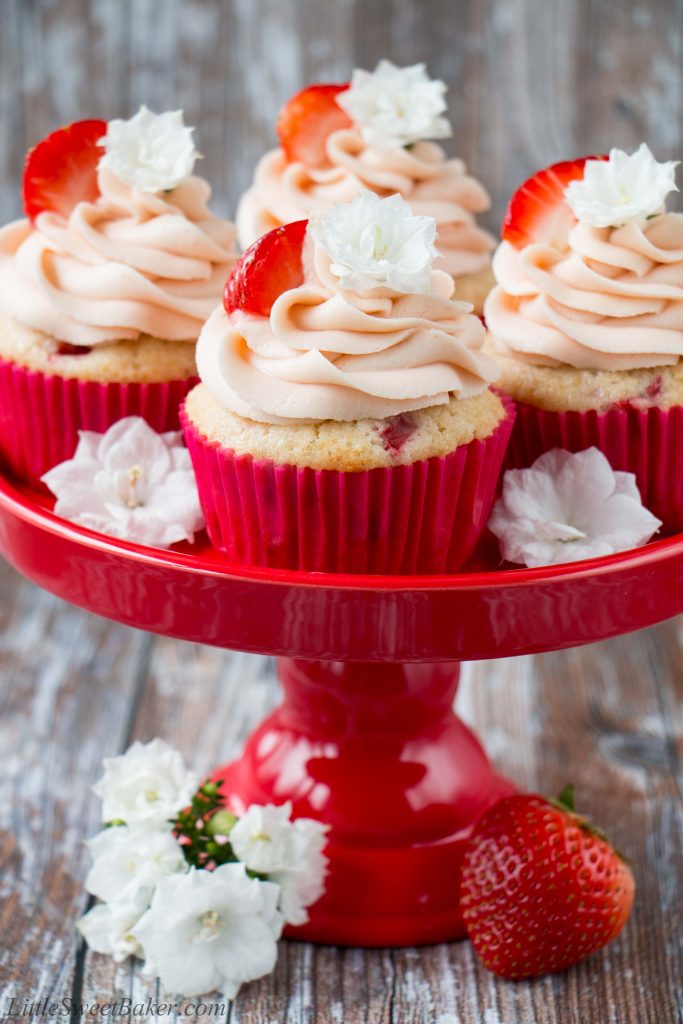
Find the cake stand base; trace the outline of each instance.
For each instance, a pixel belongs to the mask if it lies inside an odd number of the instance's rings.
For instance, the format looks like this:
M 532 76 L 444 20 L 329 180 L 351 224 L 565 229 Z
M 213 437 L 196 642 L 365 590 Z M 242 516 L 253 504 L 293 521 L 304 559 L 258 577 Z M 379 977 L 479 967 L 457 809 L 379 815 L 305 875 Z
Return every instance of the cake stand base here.
M 288 929 L 288 936 L 323 943 L 354 946 L 401 946 L 450 940 L 464 936 L 458 901 L 459 870 L 463 847 L 473 824 L 494 801 L 514 791 L 511 783 L 495 774 L 479 741 L 452 710 L 459 679 L 459 663 L 415 664 L 322 661 L 282 658 L 277 663 L 285 699 L 248 740 L 242 757 L 214 775 L 223 781 L 227 805 L 238 814 L 251 804 L 292 802 L 294 815 L 315 818 L 330 825 L 328 852 L 330 867 L 326 891 L 303 927 Z
M 306 926 L 289 932 L 295 937 L 336 944 L 397 946 L 451 939 L 463 934 L 458 902 L 458 876 L 465 838 L 482 811 L 513 788 L 493 771 L 477 739 L 452 712 L 460 661 L 498 658 L 569 647 L 644 628 L 683 611 L 683 533 L 634 550 L 585 561 L 527 569 L 501 569 L 498 553 L 483 545 L 470 568 L 448 576 L 389 577 L 319 573 L 229 565 L 201 536 L 195 545 L 164 551 L 106 537 L 55 517 L 47 498 L 0 476 L 0 551 L 19 571 L 62 598 L 111 619 L 164 635 L 257 653 L 284 655 L 279 671 L 286 695 L 283 704 L 252 736 L 241 759 L 217 774 L 226 780 L 226 799 L 237 812 L 252 803 L 292 801 L 296 815 L 315 817 L 329 824 L 329 886 Z

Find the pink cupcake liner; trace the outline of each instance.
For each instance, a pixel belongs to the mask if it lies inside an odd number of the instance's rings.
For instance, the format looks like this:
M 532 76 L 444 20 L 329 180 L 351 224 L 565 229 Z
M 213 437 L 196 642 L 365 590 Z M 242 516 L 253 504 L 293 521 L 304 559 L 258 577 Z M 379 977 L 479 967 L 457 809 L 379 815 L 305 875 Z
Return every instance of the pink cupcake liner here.
M 197 382 L 197 378 L 151 383 L 100 383 L 61 377 L 27 369 L 9 361 L 0 360 L 0 459 L 15 477 L 29 484 L 45 489 L 39 478 L 49 469 L 72 456 L 76 448 L 79 429 L 103 432 L 116 421 L 130 415 L 141 416 L 158 432 L 180 429 L 178 410 L 187 393 Z
M 592 410 L 584 412 L 553 412 L 517 402 L 517 415 L 506 459 L 506 468 L 529 467 L 542 453 L 557 447 L 574 452 L 594 446 L 603 452 L 614 469 L 634 472 L 644 505 L 663 522 L 662 533 L 671 533 L 683 530 L 683 406 L 676 406 L 665 410 L 655 407 L 641 409 L 625 404 L 601 413 Z
M 488 438 L 470 442 L 444 457 L 428 459 L 408 465 L 354 472 L 300 468 L 236 453 L 204 438 L 181 408 L 181 421 L 197 478 L 199 494 L 212 544 L 234 563 L 315 571 L 398 574 L 451 572 L 462 566 L 472 553 L 487 523 L 514 419 L 514 411 L 507 402 L 507 415 Z

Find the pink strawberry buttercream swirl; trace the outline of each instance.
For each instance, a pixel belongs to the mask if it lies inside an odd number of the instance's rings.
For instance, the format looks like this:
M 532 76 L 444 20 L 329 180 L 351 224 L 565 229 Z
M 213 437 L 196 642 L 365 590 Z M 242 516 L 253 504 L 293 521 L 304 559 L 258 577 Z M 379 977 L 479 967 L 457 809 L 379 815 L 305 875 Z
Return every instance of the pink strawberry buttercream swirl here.
M 398 193 L 408 202 L 415 214 L 432 216 L 437 220 L 438 248 L 442 255 L 435 265 L 455 277 L 478 272 L 488 265 L 495 243 L 494 238 L 476 224 L 474 214 L 490 209 L 490 199 L 484 187 L 467 173 L 462 160 L 446 159 L 443 149 L 435 143 L 422 141 L 410 147 L 379 151 L 368 146 L 354 129 L 343 129 L 332 133 L 327 140 L 328 168 L 308 169 L 301 163 L 288 163 L 281 148 L 264 155 L 256 170 L 254 183 L 241 200 L 236 216 L 240 241 L 244 248 L 271 228 L 309 217 L 311 213 L 351 199 L 365 188 L 383 196 Z
M 533 364 L 551 366 L 568 365 L 579 369 L 623 370 L 675 364 L 683 355 L 683 214 L 663 213 L 649 219 L 635 220 L 616 228 L 598 228 L 579 223 L 571 230 L 567 253 L 537 243 L 518 250 L 504 241 L 494 256 L 494 272 L 498 282 L 485 303 L 485 318 L 495 350 Z
M 79 202 L 67 219 L 48 211 L 39 215 L 34 227 L 26 220 L 15 221 L 0 230 L 0 310 L 27 325 L 63 342 L 86 346 L 148 334 L 168 341 L 195 341 L 203 323 L 220 298 L 227 274 L 236 258 L 234 225 L 211 214 L 207 206 L 211 189 L 203 179 L 191 176 L 168 193 L 155 194 L 143 192 L 126 184 L 109 171 L 99 171 L 100 196 L 94 203 Z
M 252 420 L 276 424 L 382 418 L 448 402 L 451 393 L 463 399 L 481 393 L 498 376 L 495 361 L 480 351 L 486 334 L 480 320 L 470 313 L 471 305 L 451 300 L 453 281 L 444 271 L 432 271 L 432 294 L 398 294 L 382 287 L 361 294 L 341 289 L 330 269 L 330 258 L 308 239 L 305 248 L 305 283 L 280 295 L 267 318 L 237 312 L 228 317 L 222 307 L 214 311 L 200 334 L 197 350 L 197 366 L 203 382 L 222 406 Z

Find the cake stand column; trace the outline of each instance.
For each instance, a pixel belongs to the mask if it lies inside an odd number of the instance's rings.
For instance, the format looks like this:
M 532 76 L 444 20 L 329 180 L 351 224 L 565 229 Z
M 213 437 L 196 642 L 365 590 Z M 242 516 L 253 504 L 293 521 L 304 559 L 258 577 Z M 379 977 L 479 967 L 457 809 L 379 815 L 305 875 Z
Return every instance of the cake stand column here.
M 287 934 L 312 941 L 359 946 L 391 946 L 442 941 L 463 935 L 457 895 L 459 867 L 463 844 L 473 823 L 492 802 L 513 790 L 510 783 L 496 775 L 479 741 L 452 710 L 459 677 L 459 664 L 387 663 L 316 661 L 282 658 L 277 664 L 285 700 L 250 737 L 241 758 L 215 775 L 223 779 L 226 802 L 238 814 L 249 804 L 292 801 L 295 815 L 313 817 L 330 825 L 328 852 L 330 867 L 326 893 L 311 912 L 310 923 Z

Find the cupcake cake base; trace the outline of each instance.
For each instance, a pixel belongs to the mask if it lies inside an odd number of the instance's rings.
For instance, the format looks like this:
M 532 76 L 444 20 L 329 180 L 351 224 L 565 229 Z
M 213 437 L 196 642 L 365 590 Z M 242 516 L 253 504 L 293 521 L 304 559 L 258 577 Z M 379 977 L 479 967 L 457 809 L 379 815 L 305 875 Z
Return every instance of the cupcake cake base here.
M 663 522 L 662 533 L 669 534 L 683 530 L 683 360 L 673 366 L 623 371 L 597 371 L 536 366 L 503 357 L 500 386 L 517 402 L 517 415 L 506 459 L 506 468 L 527 468 L 543 453 L 554 448 L 575 452 L 594 446 L 604 453 L 613 469 L 633 473 L 645 506 Z
M 166 382 L 196 377 L 195 341 L 168 341 L 145 334 L 134 340 L 124 339 L 90 346 L 78 346 L 62 342 L 23 325 L 0 313 L 0 359 L 45 375 L 100 383 L 121 384 Z
M 79 430 L 105 431 L 116 421 L 126 416 L 139 415 L 159 432 L 179 429 L 178 408 L 186 394 L 197 382 L 194 358 L 194 345 L 187 342 L 168 342 L 144 336 L 136 341 L 121 341 L 89 349 L 63 344 L 0 316 L 0 460 L 16 478 L 42 489 L 41 476 L 55 465 L 71 457 L 76 449 Z
M 513 421 L 513 411 L 491 393 L 384 420 L 278 426 L 254 423 L 222 410 L 202 384 L 190 393 L 180 414 L 195 471 L 209 535 L 213 545 L 235 563 L 319 571 L 408 574 L 453 572 L 470 557 L 487 522 Z
M 455 283 L 454 300 L 470 302 L 473 306 L 475 314 L 483 318 L 483 311 L 484 303 L 489 293 L 495 284 L 495 280 L 490 264 L 480 271 L 454 278 Z
M 673 365 L 630 370 L 592 370 L 563 366 L 552 367 L 536 365 L 502 355 L 487 343 L 486 350 L 496 358 L 501 369 L 501 376 L 496 385 L 518 402 L 534 406 L 546 411 L 565 412 L 604 411 L 627 404 L 635 408 L 646 409 L 654 407 L 665 409 L 683 405 L 683 359 Z
M 516 420 L 506 460 L 506 468 L 522 468 L 530 466 L 541 454 L 556 447 L 575 452 L 594 446 L 603 452 L 613 469 L 634 473 L 643 503 L 663 524 L 660 532 L 667 534 L 683 531 L 683 406 L 673 406 L 667 409 L 653 407 L 642 409 L 626 403 L 603 412 L 592 410 L 555 412 L 518 402 Z

